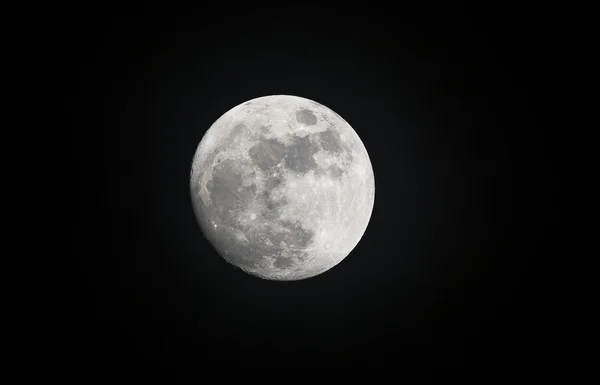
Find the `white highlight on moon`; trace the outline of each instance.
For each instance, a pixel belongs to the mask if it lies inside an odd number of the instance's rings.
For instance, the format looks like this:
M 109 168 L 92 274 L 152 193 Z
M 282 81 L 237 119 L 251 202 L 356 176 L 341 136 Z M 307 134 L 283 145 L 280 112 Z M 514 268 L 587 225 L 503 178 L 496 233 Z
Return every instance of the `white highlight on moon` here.
M 285 95 L 273 95 L 254 99 L 234 107 L 219 118 L 204 135 L 193 158 L 190 184 L 194 209 L 203 232 L 214 247 L 227 261 L 251 274 L 268 279 L 283 280 L 295 280 L 307 278 L 323 273 L 339 263 L 355 248 L 365 232 L 372 212 L 374 200 L 374 175 L 366 149 L 357 134 L 347 122 L 330 109 L 316 102 L 300 97 Z

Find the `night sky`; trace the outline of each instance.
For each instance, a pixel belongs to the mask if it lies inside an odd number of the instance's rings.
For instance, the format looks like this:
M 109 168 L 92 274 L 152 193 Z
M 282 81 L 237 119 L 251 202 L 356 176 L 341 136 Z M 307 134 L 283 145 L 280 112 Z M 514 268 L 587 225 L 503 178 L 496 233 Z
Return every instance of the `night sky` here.
M 552 219 L 546 209 L 552 198 L 538 187 L 551 176 L 535 91 L 542 78 L 538 62 L 540 30 L 528 17 L 501 10 L 439 11 L 436 15 L 405 10 L 349 9 L 285 5 L 278 8 L 231 4 L 218 8 L 91 11 L 75 21 L 66 38 L 68 70 L 74 80 L 68 96 L 73 119 L 73 150 L 79 165 L 81 180 L 72 251 L 80 263 L 77 307 L 81 318 L 75 352 L 90 375 L 120 373 L 152 377 L 158 372 L 181 376 L 221 365 L 235 371 L 245 367 L 286 367 L 317 372 L 320 367 L 355 368 L 394 367 L 400 374 L 417 367 L 422 375 L 450 368 L 488 367 L 506 371 L 524 364 L 536 343 L 535 270 Z M 204 132 L 227 110 L 249 99 L 274 94 L 305 96 L 334 110 L 352 125 L 368 150 L 375 176 L 375 203 L 371 221 L 360 243 L 343 262 L 320 276 L 298 282 L 273 282 L 251 277 L 227 264 L 203 237 L 192 210 L 189 188 L 190 163 Z

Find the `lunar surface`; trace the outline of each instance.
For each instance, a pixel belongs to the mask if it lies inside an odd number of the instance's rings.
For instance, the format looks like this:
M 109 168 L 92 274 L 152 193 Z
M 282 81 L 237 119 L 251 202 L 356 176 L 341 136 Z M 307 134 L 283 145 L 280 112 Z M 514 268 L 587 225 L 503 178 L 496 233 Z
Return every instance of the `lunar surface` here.
M 231 109 L 214 122 L 200 142 L 193 159 L 190 184 L 193 207 L 202 231 L 211 244 L 226 261 L 252 275 L 266 279 L 291 281 L 305 279 L 321 274 L 341 262 L 356 246 L 366 230 L 373 209 L 375 188 L 373 171 L 367 151 L 358 135 L 346 121 L 332 110 L 312 100 L 290 95 L 274 95 L 253 99 Z

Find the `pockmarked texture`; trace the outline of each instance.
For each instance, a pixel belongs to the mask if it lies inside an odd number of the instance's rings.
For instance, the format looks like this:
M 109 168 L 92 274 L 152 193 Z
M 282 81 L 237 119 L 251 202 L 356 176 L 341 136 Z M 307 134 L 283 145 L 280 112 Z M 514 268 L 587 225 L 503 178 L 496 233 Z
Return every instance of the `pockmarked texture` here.
M 223 258 L 233 265 L 255 276 L 273 280 L 301 280 L 321 274 L 341 262 L 356 246 L 366 230 L 373 209 L 375 188 L 373 171 L 366 148 L 352 127 L 342 118 L 330 109 L 312 100 L 290 95 L 275 95 L 252 99 L 229 110 L 211 126 L 202 139 L 193 158 L 190 182 L 192 202 L 202 232 Z

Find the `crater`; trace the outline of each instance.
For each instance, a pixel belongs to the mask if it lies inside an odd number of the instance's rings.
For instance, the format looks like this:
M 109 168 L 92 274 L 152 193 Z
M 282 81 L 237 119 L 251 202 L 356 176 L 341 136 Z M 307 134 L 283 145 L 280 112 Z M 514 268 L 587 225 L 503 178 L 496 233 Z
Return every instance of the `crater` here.
M 282 185 L 283 181 L 283 177 L 279 175 L 274 175 L 276 176 L 269 176 L 266 180 L 264 184 L 264 188 L 267 190 L 271 190 L 278 187 Z
M 261 207 L 259 216 L 260 215 L 263 220 L 267 220 L 269 222 L 273 222 L 279 217 L 279 213 L 282 207 L 284 207 L 289 202 L 284 198 L 278 199 L 276 200 L 272 198 L 269 191 L 265 190 L 261 194 L 257 196 L 257 202 L 260 208 Z
M 310 141 L 308 137 L 293 137 L 294 140 L 291 145 L 285 147 L 286 151 L 285 158 L 285 164 L 288 169 L 301 173 L 305 173 L 312 169 L 316 169 L 317 165 L 313 157 L 313 155 L 317 152 L 317 148 Z
M 274 139 L 262 139 L 248 150 L 248 153 L 254 164 L 263 170 L 268 170 L 274 167 L 281 162 L 285 155 L 285 150 L 286 148 L 284 144 Z
M 262 134 L 265 135 L 269 134 L 271 130 L 270 131 L 271 125 L 265 126 L 267 125 L 261 125 L 259 129 Z
M 336 179 L 340 178 L 343 174 L 344 172 L 340 167 L 336 165 L 331 165 L 327 170 L 327 174 L 331 177 Z
M 311 125 L 316 125 L 317 121 L 317 118 L 311 110 L 306 109 L 302 109 L 296 112 L 296 120 L 301 123 L 303 124 L 313 126 Z

